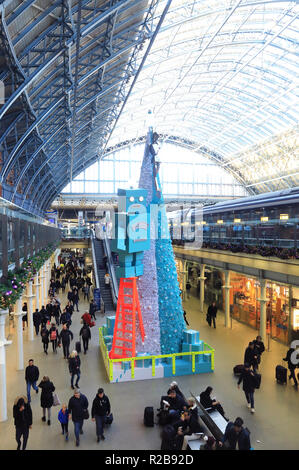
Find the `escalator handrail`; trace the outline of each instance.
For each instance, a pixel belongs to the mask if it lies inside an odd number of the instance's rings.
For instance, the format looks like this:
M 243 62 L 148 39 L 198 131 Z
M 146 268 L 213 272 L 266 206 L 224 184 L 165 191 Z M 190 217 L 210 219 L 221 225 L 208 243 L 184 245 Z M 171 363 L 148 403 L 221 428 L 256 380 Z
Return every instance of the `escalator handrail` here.
M 111 281 L 111 289 L 113 301 L 115 307 L 115 309 L 117 305 L 118 293 L 118 284 L 117 279 L 115 274 L 114 265 L 111 253 L 110 245 L 106 233 L 104 233 L 103 244 L 105 254 L 107 257 L 107 264 L 110 277 Z

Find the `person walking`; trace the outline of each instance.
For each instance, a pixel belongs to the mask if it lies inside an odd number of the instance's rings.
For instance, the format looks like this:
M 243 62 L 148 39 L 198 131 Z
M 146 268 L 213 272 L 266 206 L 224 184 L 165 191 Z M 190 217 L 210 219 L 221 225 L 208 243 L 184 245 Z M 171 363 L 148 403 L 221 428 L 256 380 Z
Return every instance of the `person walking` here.
M 207 316 L 207 320 L 209 324 L 210 328 L 212 324 L 213 321 L 213 325 L 215 329 L 216 327 L 216 322 L 217 310 L 218 310 L 215 302 L 211 302 L 213 303 L 208 307 Z
M 49 330 L 45 327 L 47 326 L 43 326 L 41 329 L 41 335 L 43 347 L 45 353 L 48 354 L 49 336 Z
M 67 409 L 67 404 L 64 403 L 58 414 L 58 419 L 61 425 L 62 431 L 62 435 L 66 434 L 65 435 L 65 440 L 68 441 L 69 436 L 68 432 L 69 412 L 68 407 Z
M 79 290 L 75 289 L 73 291 L 73 300 L 74 308 L 76 305 L 77 311 L 78 313 L 79 311 L 78 305 L 79 301 L 79 296 L 78 291 Z
M 72 290 L 69 290 L 68 295 L 67 293 L 67 298 L 70 304 L 71 302 L 73 306 L 74 304 L 74 295 Z
M 289 381 L 292 378 L 294 382 L 294 385 L 297 389 L 298 385 L 298 384 L 295 373 L 295 370 L 297 366 L 296 362 L 295 365 L 292 360 L 292 356 L 295 351 L 296 351 L 294 348 L 290 347 L 289 350 L 288 350 L 285 358 L 283 358 L 283 361 L 287 361 L 288 363 L 288 368 L 290 373 L 289 377 Z
M 238 383 L 238 390 L 240 387 L 241 382 L 243 382 L 243 390 L 245 394 L 248 408 L 251 408 L 251 413 L 255 413 L 254 404 L 254 393 L 255 389 L 254 378 L 254 372 L 250 369 L 250 365 L 248 363 L 244 363 L 244 368 L 239 378 Z
M 82 322 L 83 323 L 84 323 L 91 327 L 92 325 L 93 327 L 91 316 L 88 312 L 85 312 L 82 316 L 81 318 Z
M 39 335 L 39 330 L 41 322 L 41 315 L 38 309 L 37 308 L 33 314 L 33 323 L 35 328 L 36 334 L 37 335 Z
M 78 448 L 80 441 L 80 434 L 83 434 L 83 420 L 87 418 L 88 410 L 88 405 L 89 405 L 87 397 L 81 393 L 78 389 L 75 389 L 73 397 L 70 398 L 68 405 L 69 415 L 69 419 L 72 419 L 74 426 L 74 430 L 76 441 L 76 445 Z
M 245 351 L 244 356 L 244 364 L 246 363 L 255 370 L 258 368 L 258 355 L 256 350 L 255 349 L 254 344 L 253 342 L 249 342 L 248 346 Z
M 45 327 L 47 323 L 50 319 L 48 316 L 47 310 L 46 310 L 44 306 L 43 305 L 40 311 L 41 324 L 41 328 Z
M 69 328 L 72 322 L 71 319 L 71 314 L 65 308 L 62 313 L 60 319 L 60 324 L 62 324 L 62 325 L 66 324 L 68 328 Z
M 15 399 L 13 409 L 13 413 L 14 423 L 16 430 L 16 440 L 18 445 L 17 450 L 21 450 L 21 443 L 22 445 L 22 450 L 26 450 L 26 448 L 29 436 L 29 430 L 32 429 L 32 412 L 31 407 L 28 401 L 25 396 L 20 396 Z M 22 436 L 23 438 L 23 445 L 21 441 Z
M 262 337 L 258 335 L 254 341 L 253 342 L 255 351 L 257 356 L 257 368 L 261 361 L 261 357 L 263 352 L 265 351 L 265 347 L 263 341 L 262 342 Z
M 88 349 L 89 340 L 91 339 L 91 331 L 88 325 L 84 322 L 84 323 L 80 331 L 79 336 L 83 336 L 82 337 L 84 353 L 85 355 Z
M 55 391 L 55 387 L 54 385 L 50 380 L 48 376 L 44 376 L 38 387 L 41 388 L 41 406 L 43 410 L 43 414 L 42 421 L 45 422 L 46 420 L 46 411 L 47 409 L 48 419 L 47 424 L 50 425 L 51 423 L 51 408 L 53 405 L 53 392 Z
M 79 385 L 79 382 L 81 374 L 80 367 L 81 363 L 80 358 L 76 350 L 72 351 L 72 352 L 69 357 L 69 371 L 71 375 L 71 388 L 75 390 L 74 384 L 73 384 L 75 376 L 77 377 L 75 385 L 78 389 Z
M 236 450 L 236 447 L 238 447 L 238 450 L 250 450 L 251 448 L 250 435 L 250 431 L 246 428 L 243 427 L 243 423 L 244 423 L 242 418 L 238 417 L 234 422 L 229 422 L 226 427 L 224 435 L 222 439 L 219 443 L 219 447 L 223 447 L 228 450 Z
M 106 417 L 110 415 L 111 409 L 109 398 L 104 394 L 104 388 L 99 388 L 96 396 L 93 401 L 91 414 L 92 416 L 92 421 L 96 421 L 96 427 L 97 443 L 100 439 L 105 440 L 104 431 L 104 426 Z
M 31 387 L 38 393 L 38 388 L 36 385 L 36 383 L 39 377 L 39 371 L 38 367 L 34 365 L 34 361 L 35 360 L 31 359 L 28 361 L 28 365 L 25 370 L 25 377 L 27 388 L 27 397 L 29 404 L 31 401 L 30 391 Z
M 69 351 L 70 343 L 73 339 L 73 334 L 71 330 L 69 330 L 67 324 L 65 324 L 67 323 L 63 324 L 62 329 L 59 336 L 59 343 L 62 343 L 63 349 L 64 359 L 67 359 L 69 356 Z
M 96 319 L 95 313 L 97 310 L 97 305 L 94 299 L 92 299 L 89 307 L 89 312 L 90 316 L 94 318 L 95 321 Z
M 57 353 L 58 336 L 59 336 L 58 330 L 53 322 L 49 331 L 49 337 L 52 344 L 53 353 Z

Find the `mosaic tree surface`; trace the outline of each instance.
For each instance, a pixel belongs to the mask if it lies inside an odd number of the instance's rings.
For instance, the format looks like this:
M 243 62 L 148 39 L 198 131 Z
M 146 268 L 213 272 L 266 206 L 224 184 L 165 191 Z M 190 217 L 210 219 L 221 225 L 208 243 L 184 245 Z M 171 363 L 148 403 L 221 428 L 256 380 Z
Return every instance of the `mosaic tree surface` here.
M 147 202 L 151 207 L 151 242 L 150 249 L 144 253 L 144 274 L 138 279 L 138 288 L 146 338 L 144 345 L 138 338 L 137 351 L 152 354 L 170 354 L 180 351 L 185 325 L 173 249 L 170 238 L 165 206 L 163 200 L 159 179 L 159 164 L 155 161 L 154 135 L 151 129 L 148 134 L 138 187 L 148 190 Z

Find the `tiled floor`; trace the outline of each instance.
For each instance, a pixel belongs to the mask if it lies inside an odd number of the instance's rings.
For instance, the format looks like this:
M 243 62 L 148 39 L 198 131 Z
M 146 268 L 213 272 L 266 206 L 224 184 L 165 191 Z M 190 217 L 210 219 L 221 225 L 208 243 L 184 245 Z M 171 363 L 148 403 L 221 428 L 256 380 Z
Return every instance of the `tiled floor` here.
M 286 347 L 274 341 L 270 343 L 270 351 L 264 353 L 260 370 L 262 374 L 262 387 L 256 393 L 256 414 L 252 416 L 247 408 L 242 390 L 237 389 L 236 379 L 232 373 L 233 365 L 242 362 L 244 350 L 250 340 L 256 336 L 256 331 L 235 321 L 231 330 L 224 327 L 224 317 L 220 314 L 217 319 L 217 329 L 210 328 L 205 321 L 205 315 L 198 313 L 198 300 L 194 297 L 184 303 L 190 327 L 200 330 L 201 338 L 215 348 L 215 373 L 177 378 L 178 383 L 187 397 L 190 390 L 197 394 L 210 384 L 214 389 L 214 393 L 222 403 L 228 417 L 232 419 L 241 415 L 251 432 L 252 446 L 256 449 L 298 449 L 299 394 L 290 383 L 286 386 L 277 385 L 274 378 L 274 369 L 286 352 Z M 32 394 L 32 405 L 34 420 L 28 443 L 28 449 L 63 450 L 105 449 L 114 450 L 139 449 L 160 450 L 160 427 L 146 428 L 143 424 L 143 412 L 145 406 L 158 406 L 161 395 L 167 391 L 170 380 L 164 379 L 118 384 L 108 384 L 98 345 L 98 327 L 104 322 L 104 318 L 98 318 L 96 327 L 92 328 L 92 341 L 87 356 L 81 354 L 82 372 L 80 383 L 81 390 L 88 398 L 90 406 L 99 386 L 103 386 L 111 401 L 115 420 L 106 434 L 106 440 L 96 444 L 95 425 L 91 420 L 84 422 L 84 434 L 79 448 L 75 447 L 72 422 L 70 425 L 70 439 L 68 443 L 64 441 L 57 418 L 58 407 L 52 409 L 52 422 L 51 427 L 41 421 L 40 395 Z M 68 401 L 72 394 L 67 363 L 62 357 L 62 350 L 55 356 L 49 347 L 49 356 L 44 356 L 40 337 L 35 337 L 34 341 L 28 342 L 26 330 L 24 336 L 25 361 L 32 357 L 39 368 L 41 377 L 46 374 L 53 381 L 61 401 Z M 25 393 L 24 371 L 16 371 L 16 340 L 12 336 L 13 344 L 7 348 L 8 421 L 0 423 L 0 449 L 16 449 L 12 412 L 13 401 L 17 395 Z M 87 306 L 83 302 L 78 313 L 74 312 L 72 328 L 75 338 L 72 345 L 77 340 L 80 327 L 80 318 Z

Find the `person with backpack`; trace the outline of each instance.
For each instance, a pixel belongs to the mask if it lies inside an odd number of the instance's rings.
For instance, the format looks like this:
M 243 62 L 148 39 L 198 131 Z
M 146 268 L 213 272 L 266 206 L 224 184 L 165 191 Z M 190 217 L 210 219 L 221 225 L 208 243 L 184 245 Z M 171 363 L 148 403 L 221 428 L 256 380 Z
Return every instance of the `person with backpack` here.
M 45 353 L 48 354 L 49 336 L 49 332 L 45 325 L 41 329 L 41 335 L 43 347 Z
M 53 352 L 56 353 L 57 353 L 57 349 L 58 339 L 59 335 L 58 330 L 53 322 L 49 331 L 49 338 L 52 344 Z
M 73 334 L 71 330 L 69 330 L 67 325 L 66 322 L 63 326 L 59 336 L 59 341 L 60 345 L 62 342 L 63 349 L 64 359 L 67 359 L 69 356 L 69 351 L 70 343 L 73 339 Z
M 18 445 L 17 450 L 21 450 L 21 437 L 23 437 L 23 441 L 22 450 L 26 450 L 26 447 L 29 435 L 29 431 L 32 427 L 32 412 L 31 407 L 28 401 L 25 396 L 20 396 L 15 399 L 13 409 L 13 413 L 14 423 L 16 430 L 16 440 Z
M 255 387 L 254 372 L 250 369 L 250 365 L 248 363 L 244 363 L 244 368 L 239 378 L 238 383 L 238 390 L 240 387 L 241 382 L 243 382 L 243 390 L 245 394 L 246 399 L 248 408 L 251 408 L 251 413 L 255 413 L 254 404 L 254 395 Z
M 76 350 L 73 350 L 69 357 L 69 371 L 71 375 L 71 389 L 75 389 L 74 385 L 73 384 L 75 376 L 77 377 L 75 386 L 78 388 L 79 386 L 79 382 L 81 373 L 80 368 L 81 363 L 80 358 Z
M 91 412 L 92 420 L 96 422 L 96 427 L 97 443 L 100 439 L 105 440 L 104 431 L 104 426 L 106 418 L 110 415 L 111 409 L 109 398 L 104 394 L 104 388 L 99 388 L 96 396 L 93 401 L 92 408 Z
M 84 353 L 85 355 L 88 349 L 89 340 L 91 339 L 91 332 L 89 327 L 84 321 L 84 323 L 80 331 L 79 336 L 83 337 L 82 338 L 83 344 Z
M 219 447 L 222 447 L 228 450 L 236 450 L 236 447 L 238 447 L 238 450 L 250 450 L 251 448 L 250 435 L 250 431 L 246 428 L 243 427 L 243 422 L 242 418 L 238 417 L 234 422 L 228 422 L 225 431 L 224 435 L 222 439 L 219 443 Z
M 41 406 L 43 410 L 42 422 L 46 422 L 46 411 L 47 409 L 48 419 L 47 424 L 50 425 L 51 423 L 51 408 L 53 405 L 53 392 L 55 391 L 55 387 L 54 385 L 50 380 L 48 376 L 44 376 L 38 387 L 41 388 Z

